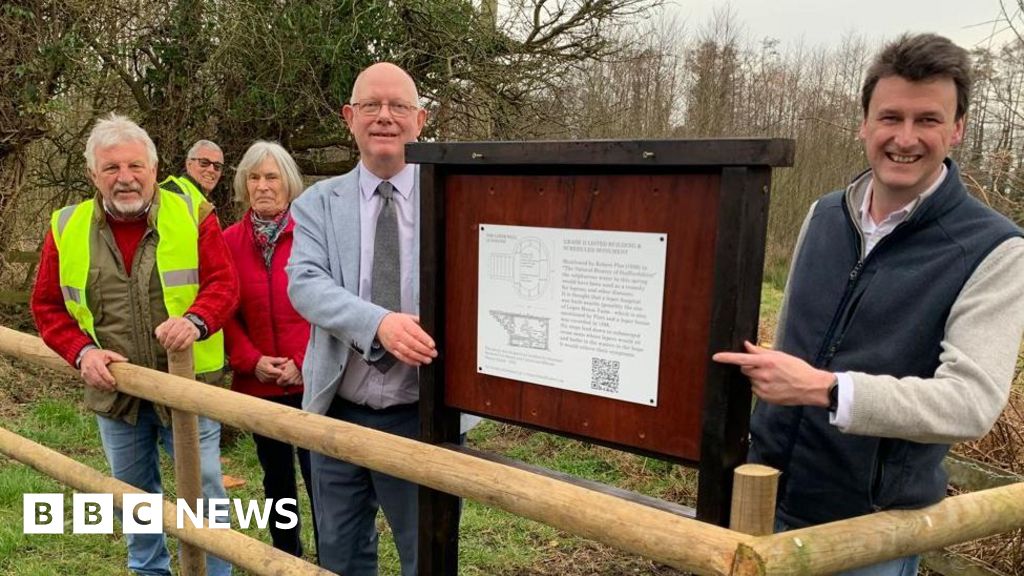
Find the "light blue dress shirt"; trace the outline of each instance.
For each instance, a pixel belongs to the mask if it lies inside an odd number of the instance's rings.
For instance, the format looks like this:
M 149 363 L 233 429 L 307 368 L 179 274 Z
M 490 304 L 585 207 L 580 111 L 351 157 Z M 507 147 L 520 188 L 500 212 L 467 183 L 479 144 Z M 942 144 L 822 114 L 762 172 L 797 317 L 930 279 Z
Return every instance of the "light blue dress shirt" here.
M 339 396 L 348 401 L 376 409 L 415 402 L 419 397 L 417 368 L 398 362 L 386 373 L 382 373 L 366 363 L 358 353 L 350 350 L 347 366 L 338 390 Z M 388 180 L 394 186 L 399 235 L 401 295 L 402 313 L 418 314 L 413 297 L 413 259 L 417 253 L 415 233 L 415 165 L 407 164 L 404 169 Z M 360 163 L 358 169 L 360 197 L 360 258 L 358 295 L 362 300 L 372 301 L 372 274 L 377 216 L 382 208 L 381 198 L 375 190 L 383 180 Z

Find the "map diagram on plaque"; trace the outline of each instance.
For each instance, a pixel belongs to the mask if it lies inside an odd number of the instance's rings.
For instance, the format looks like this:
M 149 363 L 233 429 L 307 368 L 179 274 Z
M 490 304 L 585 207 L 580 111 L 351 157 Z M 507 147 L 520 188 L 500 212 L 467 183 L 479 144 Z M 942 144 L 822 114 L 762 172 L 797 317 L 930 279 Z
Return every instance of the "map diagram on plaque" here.
M 532 300 L 541 297 L 547 289 L 551 277 L 550 251 L 544 242 L 534 237 L 527 237 L 519 240 L 513 253 L 495 253 L 491 255 L 490 270 L 490 277 L 495 280 L 512 282 L 518 295 L 523 298 Z
M 482 374 L 650 406 L 657 406 L 667 246 L 666 233 L 534 227 L 479 223 L 476 371 Z
M 508 342 L 511 347 L 549 350 L 549 318 L 502 312 L 492 310 L 490 314 L 504 329 L 508 335 Z

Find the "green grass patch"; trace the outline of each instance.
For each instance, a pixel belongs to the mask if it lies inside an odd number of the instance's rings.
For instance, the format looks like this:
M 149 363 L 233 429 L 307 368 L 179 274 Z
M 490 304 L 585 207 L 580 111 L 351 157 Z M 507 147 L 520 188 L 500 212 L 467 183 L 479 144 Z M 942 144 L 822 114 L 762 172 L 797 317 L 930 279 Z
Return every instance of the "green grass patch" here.
M 762 286 L 761 301 L 761 318 L 769 317 L 776 318 L 781 308 L 784 294 L 783 289 L 771 283 L 764 283 Z
M 77 404 L 64 400 L 43 399 L 32 405 L 26 416 L 20 422 L 23 435 L 48 447 L 73 457 L 79 454 L 97 454 L 102 458 L 102 449 L 95 442 L 99 434 L 95 416 Z
M 0 573 L 12 576 L 26 576 L 64 574 L 91 576 L 130 574 L 125 567 L 126 555 L 121 535 L 71 535 L 71 489 L 17 462 L 5 460 L 0 462 Z M 54 535 L 44 534 L 27 535 L 23 533 L 23 505 L 22 498 L 24 493 L 63 493 L 65 498 L 65 534 Z

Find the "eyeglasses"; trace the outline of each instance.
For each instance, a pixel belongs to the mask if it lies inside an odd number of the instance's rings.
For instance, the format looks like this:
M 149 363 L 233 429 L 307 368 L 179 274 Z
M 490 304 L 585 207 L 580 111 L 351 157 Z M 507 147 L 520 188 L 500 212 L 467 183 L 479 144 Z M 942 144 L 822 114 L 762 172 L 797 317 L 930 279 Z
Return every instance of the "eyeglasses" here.
M 349 104 L 361 114 L 365 116 L 376 116 L 380 113 L 384 106 L 387 106 L 392 116 L 396 118 L 403 118 L 408 116 L 418 109 L 417 106 L 401 103 L 395 103 L 375 101 L 368 101 L 364 102 L 354 102 Z
M 223 162 L 218 162 L 209 160 L 205 158 L 194 157 L 189 159 L 198 162 L 202 169 L 208 168 L 212 165 L 216 172 L 222 172 L 224 166 Z

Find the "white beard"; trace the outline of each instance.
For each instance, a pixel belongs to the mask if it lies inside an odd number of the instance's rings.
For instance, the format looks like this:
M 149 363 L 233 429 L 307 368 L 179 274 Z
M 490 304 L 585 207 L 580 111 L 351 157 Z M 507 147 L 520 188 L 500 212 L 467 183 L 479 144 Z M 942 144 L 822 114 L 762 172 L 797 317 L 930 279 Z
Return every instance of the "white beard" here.
M 104 199 L 104 207 L 106 212 L 118 220 L 137 220 L 148 212 L 149 204 L 151 204 L 145 200 L 141 198 L 137 200 L 127 202 L 114 199 Z

